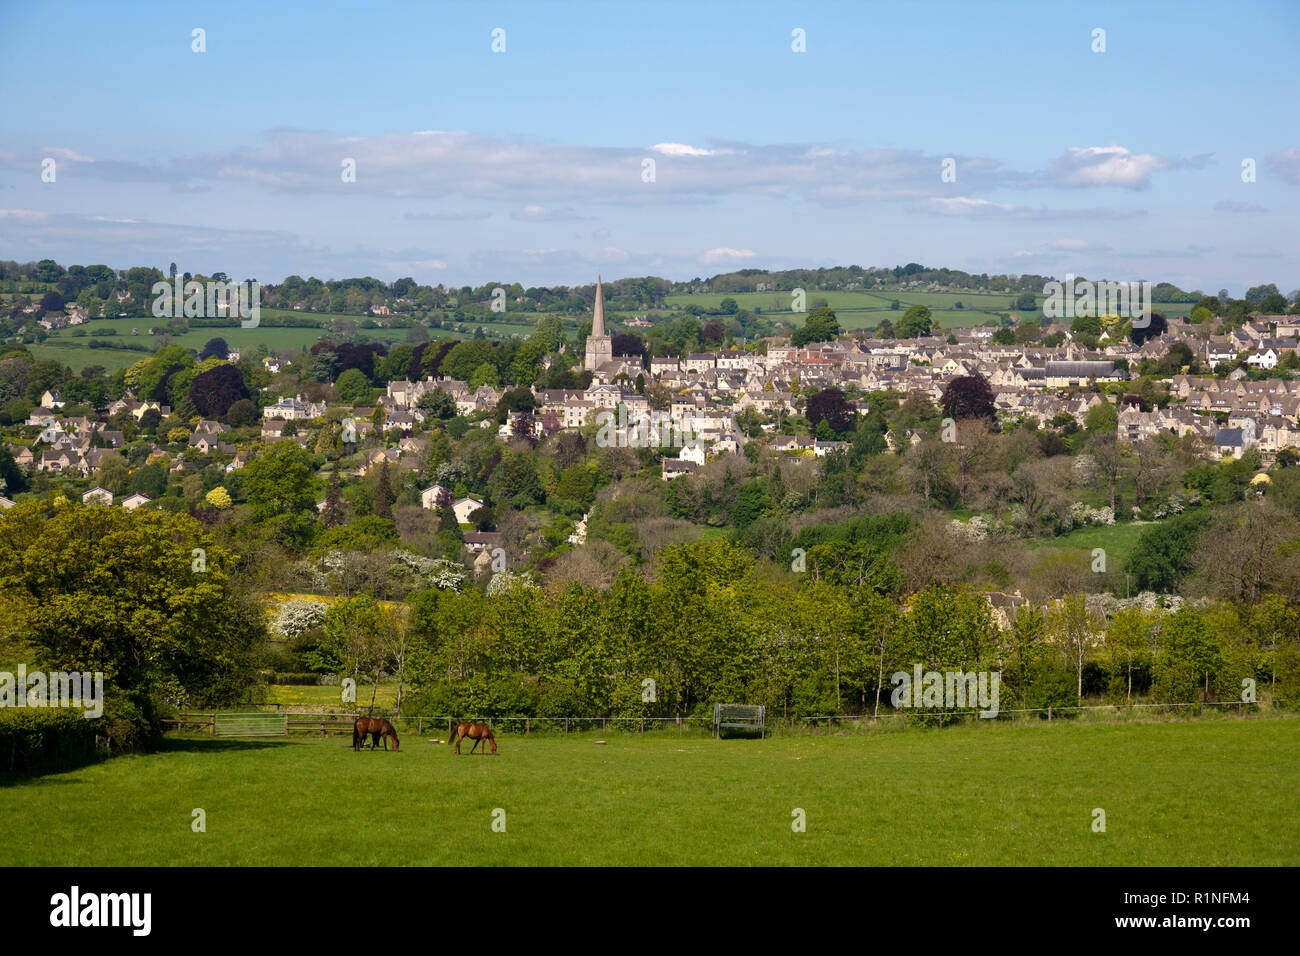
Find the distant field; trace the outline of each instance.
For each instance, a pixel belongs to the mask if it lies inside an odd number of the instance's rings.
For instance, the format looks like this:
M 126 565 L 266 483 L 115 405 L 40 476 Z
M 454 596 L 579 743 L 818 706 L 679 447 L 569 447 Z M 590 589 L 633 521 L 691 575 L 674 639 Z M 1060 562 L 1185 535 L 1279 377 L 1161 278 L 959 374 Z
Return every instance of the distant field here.
M 98 365 L 103 367 L 111 374 L 119 369 L 126 368 L 145 358 L 149 357 L 152 353 L 137 352 L 112 349 L 89 349 L 83 346 L 66 345 L 62 340 L 52 337 L 44 344 L 27 346 L 28 351 L 38 360 L 53 360 L 69 366 L 74 372 L 90 366 Z M 68 340 L 74 342 L 79 340 Z
M 919 304 L 927 306 L 945 329 L 973 327 L 1000 320 L 1000 313 L 1009 313 L 1015 323 L 1026 315 L 1037 316 L 1045 299 L 1042 295 L 1036 296 L 1038 307 L 1033 313 L 1022 313 L 1014 307 L 1015 293 L 948 293 L 880 290 L 868 292 L 822 292 L 811 290 L 807 292 L 807 308 L 812 310 L 814 300 L 825 299 L 836 312 L 842 328 L 849 331 L 875 328 L 885 317 L 895 322 L 909 306 Z M 716 309 L 725 298 L 734 298 L 742 309 L 760 309 L 771 318 L 802 323 L 802 314 L 790 314 L 791 298 L 789 292 L 715 294 L 687 293 L 666 296 L 666 304 L 689 308 Z M 1186 316 L 1191 312 L 1192 303 L 1155 303 L 1152 309 L 1171 317 Z M 892 310 L 891 305 L 896 298 L 900 304 L 899 310 Z M 962 305 L 961 310 L 955 307 L 959 301 Z
M 825 299 L 836 312 L 842 328 L 852 330 L 873 328 L 886 317 L 895 322 L 907 308 L 914 304 L 923 304 L 930 308 L 946 328 L 973 327 L 997 319 L 996 314 L 1007 310 L 1016 296 L 999 294 L 962 294 L 903 292 L 821 292 L 812 290 L 807 292 L 807 308 L 814 309 L 814 300 Z M 757 308 L 770 317 L 801 323 L 803 316 L 790 314 L 791 297 L 789 292 L 765 293 L 717 294 L 679 294 L 666 297 L 666 304 L 711 309 L 717 308 L 724 298 L 734 298 L 740 307 L 752 310 Z M 901 305 L 897 312 L 890 307 L 896 298 Z M 964 305 L 961 310 L 953 308 L 958 300 Z
M 154 345 L 149 329 L 165 329 L 165 321 L 151 318 L 98 319 L 74 328 L 88 330 L 85 336 L 72 336 L 73 328 L 58 330 L 39 345 L 27 346 L 39 359 L 55 359 L 77 370 L 92 365 L 102 365 L 110 372 L 129 366 L 153 353 Z M 308 347 L 331 333 L 325 328 L 292 328 L 259 326 L 253 329 L 235 328 L 194 328 L 173 339 L 174 343 L 198 351 L 212 338 L 219 337 L 242 351 L 252 351 L 261 343 L 272 353 Z M 530 336 L 535 328 L 531 322 L 484 323 L 485 335 L 497 339 L 513 335 Z M 408 329 L 395 328 L 363 329 L 363 334 L 373 341 L 382 342 L 390 346 L 407 342 Z M 475 326 L 467 324 L 465 332 L 443 329 L 427 329 L 430 339 L 471 337 Z M 149 352 L 109 348 L 89 348 L 92 341 L 147 345 Z M 287 315 L 302 317 L 305 313 L 271 309 L 263 309 L 263 318 Z M 335 317 L 356 321 L 360 317 L 312 314 L 311 318 L 327 322 Z M 89 332 L 109 327 L 118 331 L 116 336 L 91 336 Z
M 119 758 L 61 774 L 0 779 L 0 823 L 4 864 L 85 866 L 428 865 L 869 865 L 1294 866 L 1300 863 L 1300 738 L 1294 718 L 1234 719 L 1144 724 L 991 726 L 839 736 L 802 735 L 716 741 L 699 734 L 608 735 L 604 746 L 593 736 L 499 735 L 499 756 L 459 755 L 414 733 L 403 734 L 401 752 L 353 752 L 347 738 L 169 739 L 158 754 Z M 191 830 L 195 807 L 206 814 L 206 833 Z M 796 809 L 806 814 L 806 832 L 791 830 Z M 1097 809 L 1105 811 L 1105 832 L 1092 831 Z M 494 811 L 506 831 L 493 832 Z
M 270 685 L 265 703 L 277 709 L 291 709 L 297 707 L 309 707 L 314 708 L 338 705 L 342 709 L 340 686 L 282 685 Z M 373 697 L 376 707 L 391 710 L 396 704 L 396 684 L 381 684 L 376 691 L 372 685 L 358 685 L 356 689 L 356 701 L 363 710 L 369 706 Z
M 1107 568 L 1112 571 L 1122 570 L 1143 531 L 1157 522 L 1131 521 L 1109 526 L 1097 526 L 1081 528 L 1056 538 L 1044 539 L 1029 539 L 1026 543 L 1032 550 L 1046 552 L 1053 550 L 1073 552 L 1090 561 L 1094 549 L 1101 548 L 1105 550 Z

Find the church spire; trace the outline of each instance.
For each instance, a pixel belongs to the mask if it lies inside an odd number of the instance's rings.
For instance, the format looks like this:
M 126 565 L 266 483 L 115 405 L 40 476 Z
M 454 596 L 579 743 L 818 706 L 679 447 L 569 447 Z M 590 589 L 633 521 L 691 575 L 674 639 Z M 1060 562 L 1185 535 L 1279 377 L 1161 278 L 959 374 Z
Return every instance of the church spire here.
M 595 298 L 593 321 L 591 335 L 596 336 L 603 336 L 606 334 L 605 330 L 603 296 L 600 274 L 598 273 Z
M 612 350 L 612 341 L 605 328 L 603 293 L 601 279 L 598 273 L 591 333 L 587 338 L 584 368 L 588 370 L 596 370 L 613 359 Z

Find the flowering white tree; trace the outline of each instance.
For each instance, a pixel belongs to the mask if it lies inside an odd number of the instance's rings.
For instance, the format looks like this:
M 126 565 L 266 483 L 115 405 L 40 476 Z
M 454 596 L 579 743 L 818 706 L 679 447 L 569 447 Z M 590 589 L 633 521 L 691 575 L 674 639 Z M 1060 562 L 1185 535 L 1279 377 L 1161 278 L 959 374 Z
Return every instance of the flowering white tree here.
M 493 575 L 486 589 L 486 593 L 489 597 L 501 595 L 517 588 L 525 588 L 536 589 L 537 585 L 529 572 L 517 574 L 506 570 Z
M 291 639 L 295 638 L 321 623 L 324 619 L 329 607 L 325 602 L 302 599 L 294 599 L 280 605 L 271 624 L 271 629 L 275 632 Z
M 405 549 L 398 549 L 393 552 L 394 569 L 400 572 L 408 573 L 418 578 L 422 584 L 444 590 L 460 591 L 467 574 L 463 565 L 444 559 L 433 559 Z

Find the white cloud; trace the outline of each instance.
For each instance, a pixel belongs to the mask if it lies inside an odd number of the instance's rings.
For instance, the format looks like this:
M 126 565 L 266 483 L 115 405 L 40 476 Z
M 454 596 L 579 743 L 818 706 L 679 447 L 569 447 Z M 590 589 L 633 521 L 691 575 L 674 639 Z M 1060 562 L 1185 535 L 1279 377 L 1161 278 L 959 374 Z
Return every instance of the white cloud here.
M 1049 172 L 1060 184 L 1079 187 L 1098 186 L 1114 186 L 1132 189 L 1143 189 L 1149 185 L 1152 173 L 1169 168 L 1171 163 L 1151 154 L 1136 154 L 1121 146 L 1094 147 L 1070 147 L 1065 155 L 1054 162 Z
M 511 214 L 511 218 L 518 221 L 549 222 L 574 220 L 584 218 L 568 207 L 558 208 L 550 208 L 535 204 L 526 205 L 520 210 Z
M 916 211 L 930 212 L 941 215 L 956 216 L 976 216 L 999 215 L 1012 213 L 1016 210 L 1016 206 L 973 197 L 933 197 L 915 204 Z
M 1292 185 L 1300 185 L 1300 147 L 1293 147 L 1268 156 L 1268 162 L 1272 169 L 1286 182 Z
M 653 151 L 670 156 L 695 156 L 700 157 L 716 155 L 717 151 L 710 150 L 679 143 L 660 143 L 649 148 Z
M 1265 207 L 1257 204 L 1228 200 L 1221 200 L 1214 205 L 1214 212 L 1226 215 L 1242 215 L 1268 212 Z
M 1117 208 L 1052 209 L 1045 206 L 1030 207 L 998 202 L 980 198 L 964 197 L 933 197 L 913 203 L 909 208 L 912 212 L 977 219 L 1052 220 L 1103 220 L 1126 219 L 1146 214 L 1144 210 Z
M 701 261 L 712 264 L 727 260 L 741 260 L 755 257 L 755 251 L 747 249 L 736 249 L 728 247 L 718 247 L 702 253 Z
M 491 217 L 492 212 L 487 210 L 450 210 L 446 211 L 408 212 L 404 214 L 403 219 L 414 221 L 470 221 L 483 220 Z
M 631 206 L 709 203 L 734 195 L 800 199 L 830 207 L 877 200 L 919 199 L 947 192 L 938 175 L 940 159 L 917 150 L 839 150 L 812 143 L 755 146 L 737 143 L 710 149 L 679 143 L 661 143 L 653 147 L 662 167 L 653 185 L 641 181 L 644 148 L 574 146 L 537 141 L 511 140 L 465 131 L 440 131 L 343 138 L 316 130 L 275 129 L 257 145 L 189 156 L 176 155 L 154 163 L 101 159 L 77 166 L 81 175 L 108 181 L 166 184 L 177 190 L 192 190 L 209 183 L 244 186 L 288 194 L 385 196 L 413 199 L 461 198 L 541 207 L 560 217 L 569 206 L 600 204 Z M 962 158 L 963 187 L 975 191 L 1025 179 L 1003 172 L 993 159 Z M 0 166 L 28 170 L 39 165 L 40 153 L 21 154 L 0 149 Z M 340 161 L 348 157 L 356 162 L 357 181 L 340 183 Z M 542 216 L 535 210 L 519 214 L 526 219 Z
M 69 162 L 86 163 L 91 163 L 95 162 L 93 157 L 78 153 L 73 150 L 62 147 L 56 147 L 45 150 L 46 154 Z

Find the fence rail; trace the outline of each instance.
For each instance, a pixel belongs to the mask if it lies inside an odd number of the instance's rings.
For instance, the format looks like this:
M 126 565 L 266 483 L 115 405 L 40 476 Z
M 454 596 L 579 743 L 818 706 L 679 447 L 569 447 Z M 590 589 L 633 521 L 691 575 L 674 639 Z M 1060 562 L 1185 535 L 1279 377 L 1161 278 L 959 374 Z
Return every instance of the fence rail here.
M 1275 701 L 1266 704 L 1235 701 L 1209 701 L 1197 703 L 1151 703 L 1074 705 L 1063 707 L 1000 709 L 995 717 L 981 718 L 976 710 L 955 711 L 904 709 L 882 714 L 777 717 L 767 714 L 769 728 L 829 730 L 837 726 L 861 729 L 903 727 L 909 724 L 1008 722 L 1039 719 L 1049 724 L 1057 722 L 1091 722 L 1109 712 L 1118 721 L 1133 719 L 1146 713 L 1187 714 L 1194 716 L 1209 708 L 1211 713 L 1236 710 L 1238 716 L 1276 712 L 1282 709 Z M 177 731 L 191 726 L 206 729 L 210 736 L 273 736 L 294 733 L 351 734 L 356 717 L 367 715 L 360 711 L 276 711 L 234 714 L 216 712 L 184 713 L 164 721 Z M 680 735 L 693 727 L 711 732 L 713 716 L 644 717 L 561 716 L 557 717 L 502 716 L 480 719 L 499 730 L 511 733 L 609 731 L 644 733 L 648 730 L 677 730 Z M 465 718 L 454 716 L 387 716 L 401 733 L 450 732 L 454 724 Z

